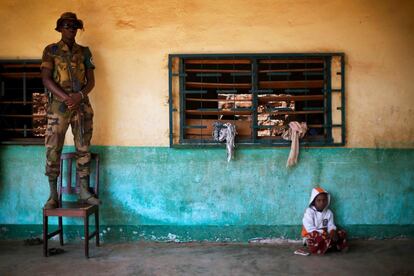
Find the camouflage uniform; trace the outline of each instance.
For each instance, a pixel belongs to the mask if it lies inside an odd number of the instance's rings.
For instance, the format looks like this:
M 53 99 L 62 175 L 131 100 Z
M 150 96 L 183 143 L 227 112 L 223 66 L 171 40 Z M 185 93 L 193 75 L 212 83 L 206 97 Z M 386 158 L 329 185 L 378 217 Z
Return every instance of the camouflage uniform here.
M 84 177 L 89 175 L 89 166 L 91 157 L 89 149 L 92 136 L 93 124 L 93 110 L 86 95 L 81 105 L 83 117 L 83 137 L 82 142 L 78 117 L 81 114 L 76 110 L 71 111 L 59 97 L 52 95 L 48 106 L 47 125 L 45 143 L 47 149 L 46 175 L 50 178 L 57 178 L 60 172 L 60 158 L 64 142 L 66 132 L 70 123 L 74 139 L 75 146 L 78 155 L 77 162 L 77 166 L 80 177 Z M 82 89 L 86 84 L 86 70 L 95 68 L 89 48 L 81 46 L 75 43 L 70 51 L 69 47 L 62 41 L 49 45 L 44 49 L 41 67 L 51 69 L 55 83 L 61 87 L 67 94 L 76 93 Z

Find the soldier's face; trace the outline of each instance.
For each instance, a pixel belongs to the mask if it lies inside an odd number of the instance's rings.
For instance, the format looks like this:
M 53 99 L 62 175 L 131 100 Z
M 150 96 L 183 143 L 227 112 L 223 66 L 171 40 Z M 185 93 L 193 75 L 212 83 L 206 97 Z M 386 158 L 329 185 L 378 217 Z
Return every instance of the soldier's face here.
M 64 20 L 61 25 L 60 28 L 60 32 L 62 33 L 62 37 L 67 39 L 71 40 L 75 38 L 77 33 L 77 29 L 78 27 L 74 21 L 68 20 Z

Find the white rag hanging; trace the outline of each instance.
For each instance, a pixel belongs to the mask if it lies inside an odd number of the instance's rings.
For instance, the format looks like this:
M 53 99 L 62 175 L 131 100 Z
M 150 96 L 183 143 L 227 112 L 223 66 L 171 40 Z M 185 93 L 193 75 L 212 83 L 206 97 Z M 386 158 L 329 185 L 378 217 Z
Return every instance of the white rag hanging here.
M 289 123 L 289 129 L 285 130 L 282 136 L 283 139 L 292 141 L 291 146 L 291 148 L 287 162 L 286 167 L 290 167 L 295 165 L 297 163 L 299 151 L 299 139 L 303 138 L 306 133 L 307 129 L 307 125 L 305 121 L 300 123 L 296 121 L 293 121 Z
M 227 160 L 229 163 L 231 159 L 234 159 L 234 149 L 235 145 L 234 141 L 235 139 L 235 135 L 237 134 L 235 125 L 230 123 L 226 123 L 216 122 L 213 125 L 213 136 L 214 140 L 221 142 L 226 141 L 227 156 Z

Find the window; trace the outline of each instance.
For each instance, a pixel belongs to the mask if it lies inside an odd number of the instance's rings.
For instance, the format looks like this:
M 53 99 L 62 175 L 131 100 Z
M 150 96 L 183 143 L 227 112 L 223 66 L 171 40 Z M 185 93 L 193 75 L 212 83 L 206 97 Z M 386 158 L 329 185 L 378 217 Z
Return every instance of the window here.
M 41 60 L 0 60 L 0 138 L 0 142 L 4 144 L 8 143 L 15 144 L 43 144 L 47 120 L 46 115 L 47 97 L 42 83 L 40 71 Z
M 170 126 L 170 145 L 217 145 L 212 136 L 214 122 L 233 123 L 237 129 L 236 143 L 240 144 L 285 146 L 291 143 L 283 139 L 281 135 L 291 121 L 306 122 L 308 127 L 307 135 L 301 140 L 301 145 L 327 146 L 345 145 L 344 66 L 344 53 L 321 53 L 319 54 L 173 54 L 169 56 Z

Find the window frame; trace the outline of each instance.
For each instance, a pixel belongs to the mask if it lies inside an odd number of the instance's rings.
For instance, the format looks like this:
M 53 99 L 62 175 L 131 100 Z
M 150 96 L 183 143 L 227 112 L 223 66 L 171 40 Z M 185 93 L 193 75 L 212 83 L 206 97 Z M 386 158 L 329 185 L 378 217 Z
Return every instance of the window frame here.
M 169 133 L 170 147 L 215 146 L 221 145 L 221 143 L 209 140 L 195 139 L 184 139 L 184 126 L 185 116 L 181 107 L 185 101 L 185 94 L 183 93 L 185 82 L 185 78 L 187 75 L 184 71 L 183 60 L 190 59 L 223 59 L 240 58 L 251 59 L 251 76 L 252 86 L 251 91 L 254 103 L 252 114 L 253 118 L 257 117 L 257 101 L 258 97 L 257 88 L 259 72 L 258 73 L 257 62 L 259 59 L 276 58 L 320 58 L 324 59 L 324 66 L 327 66 L 324 77 L 327 85 L 326 89 L 322 89 L 326 94 L 326 100 L 324 100 L 324 109 L 328 118 L 327 122 L 322 124 L 324 129 L 325 127 L 328 136 L 322 140 L 313 141 L 307 140 L 301 140 L 300 145 L 305 146 L 330 147 L 335 146 L 344 146 L 346 142 L 345 111 L 345 54 L 341 52 L 333 52 L 331 53 L 264 53 L 250 54 L 246 53 L 242 54 L 169 54 L 168 60 L 169 80 Z M 258 125 L 253 122 L 250 130 L 252 134 L 250 141 L 238 141 L 236 136 L 236 145 L 281 147 L 290 146 L 290 141 L 280 140 L 273 141 L 257 139 L 257 130 L 253 129 Z M 340 88 L 336 89 L 332 88 L 332 70 L 332 57 L 338 57 L 340 61 L 340 71 L 333 72 L 340 76 Z M 340 104 L 336 109 L 340 111 L 340 124 L 332 124 L 332 94 L 339 94 Z M 332 137 L 333 129 L 340 128 L 340 142 L 335 142 Z M 177 91 L 173 92 L 174 88 L 173 79 L 178 77 L 179 87 L 179 99 L 177 99 Z M 177 58 L 179 61 L 178 72 L 174 72 L 173 66 Z M 178 121 L 175 118 L 178 111 L 180 114 Z M 177 133 L 177 124 L 179 124 L 179 133 Z
M 11 69 L 5 72 L 4 71 L 0 72 L 0 104 L 5 107 L 0 107 L 0 111 L 7 110 L 7 106 L 13 106 L 15 104 L 31 107 L 32 111 L 31 115 L 30 113 L 21 111 L 12 114 L 2 113 L 2 111 L 0 120 L 7 122 L 7 117 L 12 118 L 8 121 L 14 125 L 18 124 L 12 122 L 17 121 L 19 120 L 10 116 L 20 115 L 36 117 L 44 117 L 33 114 L 33 100 L 33 96 L 29 93 L 45 93 L 46 89 L 43 87 L 40 69 L 41 59 L 0 59 L 0 65 L 2 69 L 8 64 L 15 68 L 21 68 L 21 70 L 14 71 Z M 28 132 L 33 131 L 33 118 L 32 120 L 32 128 L 28 128 L 24 127 L 23 130 L 19 128 L 15 128 L 14 132 L 23 132 L 22 137 L 4 138 L 5 135 L 1 135 L 0 144 L 7 145 L 44 145 L 44 136 L 35 137 L 34 135 L 27 135 Z M 11 88 L 17 90 L 12 93 L 21 93 L 22 96 L 12 100 L 3 99 L 6 95 L 7 88 L 5 88 L 7 81 L 12 82 L 12 78 L 17 82 L 21 81 L 22 85 L 21 90 L 17 87 Z M 32 77 L 36 82 L 41 83 L 41 87 L 36 87 L 35 84 L 31 85 L 29 81 Z M 3 77 L 8 74 L 22 74 L 22 77 Z M 30 77 L 25 74 L 30 73 L 38 73 L 38 76 Z M 0 133 L 3 133 L 7 131 L 13 131 L 6 129 L 0 129 Z M 44 115 L 47 121 L 47 114 Z M 39 91 L 29 91 L 33 89 Z M 34 70 L 38 67 L 37 71 Z

